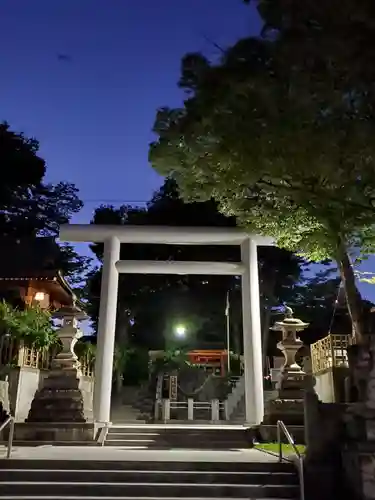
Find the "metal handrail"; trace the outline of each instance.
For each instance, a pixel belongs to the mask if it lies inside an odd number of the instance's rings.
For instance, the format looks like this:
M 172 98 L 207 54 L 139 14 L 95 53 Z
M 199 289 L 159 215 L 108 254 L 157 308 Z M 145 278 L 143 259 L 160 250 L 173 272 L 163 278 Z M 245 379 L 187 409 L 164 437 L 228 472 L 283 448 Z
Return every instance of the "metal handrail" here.
M 277 423 L 277 432 L 278 452 L 279 462 L 282 462 L 283 459 L 281 433 L 284 434 L 288 442 L 292 447 L 296 458 L 297 464 L 297 468 L 299 477 L 300 489 L 300 496 L 301 500 L 305 500 L 304 470 L 303 457 L 299 451 L 291 435 L 283 422 L 280 419 Z
M 0 425 L 0 432 L 4 430 L 10 424 L 10 428 L 8 437 L 8 441 L 6 457 L 8 460 L 10 457 L 12 452 L 14 433 L 15 421 L 13 416 L 9 415 L 5 421 Z

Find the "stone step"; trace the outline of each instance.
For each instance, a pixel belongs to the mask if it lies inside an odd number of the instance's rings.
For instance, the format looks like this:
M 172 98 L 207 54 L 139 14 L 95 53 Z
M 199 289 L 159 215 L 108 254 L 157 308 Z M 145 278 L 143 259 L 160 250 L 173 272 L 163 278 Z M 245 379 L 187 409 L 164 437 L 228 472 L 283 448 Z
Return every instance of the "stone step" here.
M 271 474 L 265 471 L 245 472 L 205 471 L 160 471 L 155 463 L 156 470 L 109 470 L 93 469 L 89 470 L 69 469 L 6 469 L 0 470 L 0 482 L 65 482 L 69 483 L 82 482 L 111 483 L 169 483 L 220 484 L 224 482 L 228 484 L 251 485 L 298 485 L 297 476 L 292 472 L 275 472 Z
M 159 432 L 155 429 L 149 429 L 151 430 L 143 429 L 123 429 L 115 427 L 113 428 L 108 429 L 108 434 L 111 436 L 118 436 L 116 437 L 123 436 L 160 436 L 160 432 Z
M 164 443 L 159 441 L 155 442 L 150 442 L 118 440 L 106 440 L 104 444 L 105 447 L 119 447 L 123 449 L 138 449 L 161 450 L 179 449 L 192 450 L 211 450 L 222 451 L 239 450 L 246 449 L 242 443 L 230 443 L 224 444 L 220 442 L 184 443 L 177 442 L 172 445 L 169 443 Z
M 295 468 L 291 463 L 267 462 L 223 462 L 133 461 L 115 460 L 109 461 L 87 460 L 53 460 L 13 459 L 0 461 L 0 500 L 74 500 L 131 500 L 146 500 L 177 499 L 181 500 L 234 499 L 242 500 L 249 499 L 255 500 L 259 499 L 298 499 L 299 487 Z
M 131 430 L 115 428 L 110 428 L 107 435 L 109 437 L 114 436 L 119 438 L 125 436 L 125 437 L 136 436 L 142 437 L 146 436 L 159 437 L 162 439 L 175 440 L 181 440 L 185 441 L 195 439 L 201 439 L 205 441 L 218 440 L 225 442 L 231 442 L 235 441 L 247 443 L 251 443 L 251 439 L 252 435 L 245 432 L 233 432 L 231 431 L 227 432 L 224 430 L 220 432 L 190 432 L 188 428 L 184 431 L 173 431 L 175 430 L 166 431 L 162 429 L 148 432 L 143 430 L 135 432 Z
M 138 439 L 149 439 L 155 437 L 160 436 L 160 434 L 156 432 L 141 432 L 143 431 L 137 432 L 114 432 L 112 431 L 108 433 L 108 437 L 112 439 L 119 439 L 126 438 L 133 439 L 137 438 Z
M 286 462 L 269 461 L 249 462 L 238 462 L 176 461 L 165 460 L 151 461 L 97 460 L 68 460 L 70 461 L 56 459 L 52 460 L 40 459 L 21 459 L 13 458 L 10 460 L 0 460 L 0 470 L 52 470 L 106 470 L 115 471 L 119 470 L 136 471 L 141 470 L 148 471 L 152 471 L 157 468 L 160 471 L 183 471 L 226 472 L 266 472 L 270 474 L 282 472 L 287 473 L 295 473 L 296 469 L 292 463 Z
M 133 406 L 125 404 L 121 404 L 117 403 L 112 406 L 111 411 L 111 418 L 112 422 L 135 421 L 139 421 L 137 420 L 143 419 L 143 416 L 139 409 L 133 407 Z
M 202 422 L 202 425 L 196 425 L 196 421 L 190 425 L 181 421 L 181 425 L 177 424 L 150 424 L 140 425 L 129 423 L 128 425 L 124 423 L 114 423 L 110 425 L 109 432 L 117 432 L 135 433 L 139 432 L 146 433 L 170 434 L 181 435 L 186 435 L 187 432 L 190 435 L 216 435 L 233 435 L 242 436 L 253 432 L 249 429 L 240 425 L 211 425 L 206 422 Z
M 39 441 L 31 440 L 17 440 L 13 442 L 13 447 L 37 447 L 60 446 L 69 446 L 73 447 L 78 446 L 98 446 L 97 442 L 93 440 L 89 441 L 47 441 L 37 440 Z M 7 442 L 3 442 L 2 444 L 7 445 Z
M 36 496 L 41 499 L 46 496 L 52 496 L 57 493 L 66 498 L 74 496 L 85 498 L 93 496 L 100 497 L 123 497 L 124 493 L 128 496 L 135 498 L 140 497 L 160 497 L 201 498 L 225 497 L 230 498 L 257 498 L 271 497 L 287 499 L 298 498 L 299 485 L 291 485 L 265 484 L 258 485 L 228 484 L 223 477 L 223 482 L 215 484 L 205 483 L 198 484 L 181 482 L 171 483 L 156 482 L 152 483 L 136 482 L 123 483 L 102 481 L 104 482 L 90 481 L 77 482 L 57 481 L 5 481 L 1 482 L 0 498 L 6 496 Z
M 119 427 L 114 424 L 109 429 L 105 442 L 105 446 L 146 447 L 150 449 L 206 449 L 225 450 L 250 448 L 252 445 L 251 433 L 244 429 L 224 429 L 220 428 L 204 429 L 198 429 L 193 427 L 177 428 L 170 426 L 166 428 L 155 428 L 151 427 L 143 429 L 127 427 Z
M 86 500 L 117 500 L 121 497 L 121 500 L 161 500 L 165 499 L 172 500 L 181 500 L 181 496 L 173 497 L 157 497 L 153 496 L 147 497 L 133 497 L 125 496 L 117 497 L 107 496 L 103 497 L 93 496 L 88 496 L 84 497 L 78 496 L 68 496 L 70 497 L 52 495 L 54 496 L 42 496 L 44 497 L 36 496 L 1 496 L 0 498 L 3 500 L 66 500 L 67 497 L 70 500 L 82 500 L 83 497 Z M 250 500 L 279 500 L 281 499 L 266 497 L 257 497 Z M 205 498 L 193 497 L 185 497 L 184 500 L 206 500 Z M 212 497 L 211 500 L 228 500 L 230 499 L 226 497 Z M 232 498 L 229 500 L 244 500 L 245 499 L 239 498 Z

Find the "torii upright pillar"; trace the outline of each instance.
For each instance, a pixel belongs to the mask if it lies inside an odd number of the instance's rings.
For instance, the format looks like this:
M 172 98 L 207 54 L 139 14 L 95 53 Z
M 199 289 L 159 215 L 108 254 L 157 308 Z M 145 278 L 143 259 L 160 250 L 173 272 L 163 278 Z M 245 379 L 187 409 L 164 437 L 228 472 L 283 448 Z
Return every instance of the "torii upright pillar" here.
M 243 333 L 244 365 L 245 391 L 245 408 L 246 424 L 253 426 L 257 426 L 263 421 L 264 411 L 262 352 L 261 327 L 260 313 L 259 282 L 257 250 L 257 242 L 248 237 L 241 245 L 241 257 L 245 270 L 242 276 L 242 299 Z
M 99 424 L 104 424 L 110 422 L 110 418 L 112 387 L 113 361 L 115 341 L 116 317 L 118 293 L 118 273 L 115 266 L 120 257 L 120 243 L 119 239 L 115 237 L 111 237 L 104 242 L 104 252 L 99 313 L 98 332 L 96 356 L 95 369 L 95 376 L 93 402 L 94 416 L 95 421 Z

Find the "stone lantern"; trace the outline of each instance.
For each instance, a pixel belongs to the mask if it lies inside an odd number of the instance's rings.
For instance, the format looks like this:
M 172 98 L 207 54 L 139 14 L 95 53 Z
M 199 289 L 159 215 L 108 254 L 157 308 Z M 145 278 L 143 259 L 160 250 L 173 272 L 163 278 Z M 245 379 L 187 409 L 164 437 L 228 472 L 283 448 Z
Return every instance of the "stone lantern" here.
M 260 427 L 263 439 L 272 441 L 277 439 L 277 429 L 276 425 L 279 420 L 283 421 L 284 423 L 292 433 L 297 442 L 303 443 L 304 435 L 304 405 L 305 379 L 306 375 L 296 361 L 296 355 L 299 349 L 303 346 L 303 342 L 297 337 L 297 332 L 303 331 L 308 325 L 302 321 L 293 317 L 293 311 L 287 306 L 284 319 L 275 323 L 273 330 L 282 331 L 282 339 L 277 345 L 278 349 L 283 353 L 285 360 L 284 365 L 281 370 L 280 378 L 276 386 L 276 390 L 265 404 L 264 426 Z
M 78 327 L 78 321 L 86 319 L 86 315 L 74 304 L 71 306 L 62 308 L 53 315 L 56 318 L 62 319 L 62 327 L 56 332 L 62 343 L 62 349 L 55 357 L 52 362 L 52 368 L 48 376 L 44 381 L 43 387 L 36 392 L 32 403 L 27 422 L 64 423 L 82 423 L 86 422 L 84 414 L 84 405 L 83 394 L 80 387 L 80 375 L 78 359 L 74 351 L 74 347 L 78 339 L 82 334 Z
M 276 386 L 279 392 L 279 397 L 293 399 L 299 396 L 292 393 L 303 389 L 305 374 L 296 361 L 296 354 L 303 345 L 303 343 L 297 336 L 297 332 L 303 331 L 309 324 L 304 322 L 299 319 L 293 317 L 293 312 L 291 308 L 287 307 L 285 316 L 283 320 L 275 323 L 275 329 L 282 331 L 282 340 L 277 345 L 278 349 L 284 354 L 285 362 L 281 370 L 280 379 Z
M 52 365 L 52 369 L 60 369 L 64 371 L 79 370 L 80 364 L 74 350 L 75 345 L 79 339 L 83 335 L 81 330 L 79 328 L 79 321 L 87 320 L 87 315 L 75 305 L 68 307 L 63 307 L 56 312 L 53 316 L 54 318 L 62 320 L 62 325 L 57 334 L 62 343 L 62 349 L 53 360 Z

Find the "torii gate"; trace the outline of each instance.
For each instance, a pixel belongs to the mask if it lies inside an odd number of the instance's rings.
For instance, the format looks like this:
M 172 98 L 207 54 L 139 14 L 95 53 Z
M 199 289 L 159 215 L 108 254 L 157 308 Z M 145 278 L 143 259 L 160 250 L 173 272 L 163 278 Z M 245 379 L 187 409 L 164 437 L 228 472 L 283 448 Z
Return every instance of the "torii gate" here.
M 242 297 L 244 364 L 246 425 L 255 426 L 262 422 L 264 414 L 262 352 L 257 245 L 266 246 L 274 244 L 270 238 L 249 234 L 237 228 L 187 227 L 113 225 L 67 224 L 60 227 L 60 237 L 61 241 L 104 243 L 104 251 L 98 329 L 94 392 L 94 419 L 99 425 L 109 423 L 110 419 L 113 361 L 119 273 L 138 274 L 185 274 L 208 275 L 240 275 L 242 279 Z M 204 245 L 241 245 L 241 262 L 234 263 L 224 262 L 158 261 L 140 261 L 120 260 L 120 243 L 149 244 Z

